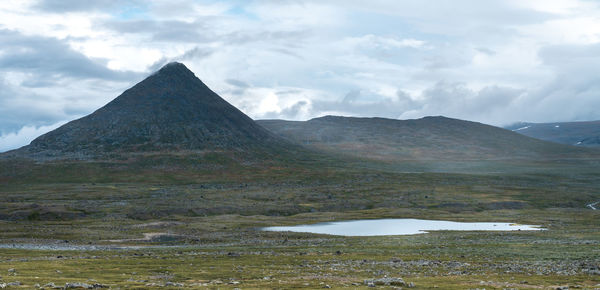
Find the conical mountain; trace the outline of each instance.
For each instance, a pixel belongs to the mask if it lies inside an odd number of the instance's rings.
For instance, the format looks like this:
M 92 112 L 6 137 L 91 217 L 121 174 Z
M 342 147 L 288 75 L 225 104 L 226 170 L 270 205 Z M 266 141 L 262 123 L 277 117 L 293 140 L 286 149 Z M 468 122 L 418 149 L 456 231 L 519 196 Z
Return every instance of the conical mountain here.
M 18 150 L 20 153 L 31 154 L 61 155 L 67 153 L 89 155 L 97 155 L 109 152 L 135 152 L 189 150 L 239 150 L 243 151 L 253 148 L 276 147 L 286 142 L 264 129 L 243 113 L 212 91 L 186 67 L 180 63 L 169 63 L 161 69 L 126 91 L 106 105 L 86 117 L 73 121 L 32 141 L 31 144 Z

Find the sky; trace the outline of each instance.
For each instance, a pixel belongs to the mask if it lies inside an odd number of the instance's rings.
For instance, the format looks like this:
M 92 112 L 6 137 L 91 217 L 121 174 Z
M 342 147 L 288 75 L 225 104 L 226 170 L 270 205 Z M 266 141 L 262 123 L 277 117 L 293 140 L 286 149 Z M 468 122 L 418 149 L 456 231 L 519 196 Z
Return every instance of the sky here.
M 36 137 L 65 123 L 93 112 L 168 62 L 181 61 L 213 90 L 254 119 L 273 119 L 304 120 L 325 115 L 335 115 L 408 119 L 439 115 L 502 126 L 520 121 L 537 122 L 600 120 L 600 1 L 566 0 L 327 0 L 224 0 L 220 1 L 188 0 L 94 0 L 2 0 L 0 4 L 0 152 L 26 145 Z

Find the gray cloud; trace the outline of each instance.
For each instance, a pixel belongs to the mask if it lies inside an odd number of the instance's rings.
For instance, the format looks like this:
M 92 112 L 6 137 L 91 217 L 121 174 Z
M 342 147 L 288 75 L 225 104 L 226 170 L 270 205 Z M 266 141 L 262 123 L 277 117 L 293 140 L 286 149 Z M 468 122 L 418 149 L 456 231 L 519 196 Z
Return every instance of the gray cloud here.
M 49 37 L 23 35 L 18 32 L 4 29 L 0 29 L 0 95 L 0 134 L 19 131 L 26 126 L 30 127 L 22 132 L 36 132 L 35 127 L 46 126 L 85 114 L 93 110 L 95 102 L 92 98 L 105 92 L 109 98 L 113 95 L 116 83 L 128 84 L 140 78 L 142 74 L 134 72 L 112 70 L 106 67 L 106 62 L 102 60 L 90 59 L 81 53 L 74 50 L 64 41 Z M 94 81 L 100 81 L 99 87 L 95 87 Z M 89 93 L 91 89 L 95 93 Z M 17 140 L 23 140 L 13 136 Z
M 5 78 L 0 85 L 0 130 L 16 132 L 24 126 L 42 126 L 87 113 L 113 95 L 144 76 L 137 73 L 107 69 L 108 64 L 138 71 L 148 66 L 153 72 L 169 61 L 183 61 L 216 91 L 254 117 L 302 119 L 332 113 L 345 115 L 399 118 L 416 118 L 428 115 L 443 115 L 499 125 L 516 121 L 558 121 L 600 119 L 600 45 L 590 44 L 596 40 L 600 5 L 594 2 L 571 1 L 565 8 L 560 0 L 550 5 L 536 1 L 471 0 L 439 1 L 360 0 L 226 1 L 176 0 L 172 1 L 106 0 L 90 1 L 48 0 L 35 2 L 27 12 L 27 4 L 15 3 L 15 10 L 0 9 L 0 27 L 9 27 L 14 30 L 0 30 L 0 76 Z M 76 43 L 103 59 L 91 58 L 71 48 L 70 43 Z M 64 13 L 66 21 L 56 21 L 57 15 Z
M 538 54 L 544 63 L 544 64 L 563 70 L 571 70 L 576 69 L 585 72 L 592 70 L 597 71 L 600 63 L 600 44 L 592 44 L 590 45 L 560 45 L 546 46 L 541 49 Z M 585 77 L 589 75 L 579 76 L 581 77 Z
M 262 119 L 297 119 L 299 115 L 303 109 L 308 107 L 309 105 L 307 101 L 298 101 L 292 105 L 281 110 L 281 112 L 268 112 L 262 116 Z
M 208 42 L 214 39 L 212 29 L 202 20 L 198 20 L 191 22 L 171 20 L 166 21 L 150 20 L 138 20 L 112 21 L 98 24 L 101 26 L 121 33 L 136 34 L 146 34 L 150 35 L 152 41 L 177 42 L 184 42 L 197 43 Z
M 420 104 L 416 110 L 425 115 L 445 115 L 451 117 L 474 120 L 479 120 L 488 119 L 495 122 L 494 115 L 498 110 L 505 114 L 507 110 L 515 100 L 524 93 L 522 90 L 505 87 L 495 86 L 487 86 L 477 91 L 468 88 L 462 83 L 453 83 L 439 82 L 423 92 L 424 99 L 419 102 Z
M 0 134 L 0 152 L 2 152 L 17 148 L 29 143 L 33 140 L 39 136 L 52 130 L 57 128 L 66 122 L 59 122 L 46 126 L 25 126 L 18 130 L 17 132 L 5 134 Z
M 311 35 L 309 31 L 304 29 L 286 30 L 269 29 L 265 30 L 251 30 L 242 28 L 229 32 L 219 32 L 217 19 L 214 17 L 206 17 L 196 16 L 193 21 L 167 20 L 155 20 L 151 19 L 137 20 L 115 20 L 96 23 L 97 26 L 115 31 L 115 32 L 131 34 L 145 34 L 150 36 L 150 40 L 159 42 L 202 43 L 211 43 L 218 42 L 228 45 L 241 45 L 256 42 L 276 43 L 281 41 L 285 42 L 286 47 L 297 47 L 302 44 L 300 40 Z M 284 48 L 271 48 L 275 51 L 297 57 L 301 57 L 297 54 Z
M 92 1 L 70 0 L 39 0 L 32 5 L 32 9 L 55 13 L 74 12 L 101 10 L 111 10 L 123 6 L 138 5 L 143 1 L 131 0 L 96 0 Z
M 66 43 L 60 40 L 54 38 L 35 36 L 27 36 L 15 31 L 0 29 L 0 42 L 2 45 L 0 48 L 0 71 L 17 71 L 32 74 L 34 79 L 26 83 L 27 86 L 36 87 L 46 82 L 55 78 L 67 77 L 80 79 L 95 78 L 109 80 L 131 80 L 139 77 L 138 73 L 111 70 L 106 67 L 104 62 L 100 60 L 92 60 L 79 52 L 75 51 Z
M 488 55 L 492 56 L 496 54 L 496 52 L 488 48 L 483 47 L 480 47 L 476 48 L 477 51 L 485 54 Z
M 485 120 L 491 123 L 500 124 L 509 117 L 515 117 L 506 115 L 519 97 L 523 95 L 524 91 L 507 87 L 493 86 L 487 86 L 477 91 L 471 90 L 461 83 L 450 83 L 440 82 L 425 90 L 420 98 L 414 98 L 402 90 L 398 90 L 395 98 L 384 98 L 368 95 L 373 93 L 355 90 L 349 92 L 339 101 L 314 100 L 310 109 L 312 116 L 319 116 L 332 113 L 336 114 L 369 117 L 375 116 L 391 118 L 417 118 L 425 116 L 438 115 L 478 121 Z
M 233 88 L 225 92 L 228 94 L 235 96 L 243 96 L 251 86 L 248 84 L 240 80 L 234 79 L 226 79 L 225 82 L 229 85 L 233 87 Z
M 535 121 L 539 122 L 548 121 L 579 120 L 593 120 L 600 119 L 600 95 L 600 44 L 592 44 L 588 45 L 559 45 L 543 47 L 538 54 L 546 66 L 558 72 L 553 80 L 538 90 L 533 91 L 524 105 L 528 107 L 532 114 L 530 121 Z
M 226 79 L 225 82 L 233 86 L 240 88 L 249 88 L 250 86 L 250 85 L 240 80 L 234 79 Z
M 306 30 L 277 30 L 255 31 L 240 30 L 220 36 L 220 40 L 228 44 L 243 44 L 255 42 L 267 42 L 271 43 L 275 41 L 292 40 L 289 46 L 299 46 L 301 43 L 301 39 L 310 36 L 310 32 Z M 280 51 L 280 52 L 289 54 L 291 51 L 284 52 Z
M 366 117 L 372 117 L 374 116 L 390 118 L 398 118 L 405 112 L 413 109 L 416 105 L 412 99 L 404 92 L 400 90 L 396 93 L 396 98 L 383 98 L 368 92 L 357 90 L 351 90 L 340 100 L 335 101 L 319 100 L 313 100 L 311 108 L 311 112 L 313 116 L 321 116 L 325 114 L 336 114 L 357 116 Z
M 149 71 L 156 71 L 166 64 L 170 62 L 174 62 L 175 61 L 180 62 L 192 60 L 196 60 L 204 58 L 209 56 L 215 52 L 215 50 L 211 48 L 195 47 L 191 49 L 186 51 L 182 54 L 171 58 L 163 57 L 149 66 Z
M 0 135 L 11 132 L 14 132 L 26 125 L 37 126 L 48 125 L 57 122 L 66 118 L 65 114 L 60 110 L 51 110 L 44 104 L 36 103 L 35 100 L 40 99 L 44 99 L 44 97 L 23 90 L 17 87 L 11 85 L 0 79 Z

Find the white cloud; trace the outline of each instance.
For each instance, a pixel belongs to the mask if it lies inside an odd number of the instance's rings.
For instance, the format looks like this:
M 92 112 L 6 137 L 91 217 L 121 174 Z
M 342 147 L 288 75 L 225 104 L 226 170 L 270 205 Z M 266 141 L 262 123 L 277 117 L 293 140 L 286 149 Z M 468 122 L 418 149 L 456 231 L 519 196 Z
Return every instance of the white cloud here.
M 13 133 L 4 134 L 0 135 L 0 152 L 3 152 L 19 148 L 23 146 L 27 145 L 36 138 L 44 134 L 61 126 L 66 123 L 66 121 L 62 121 L 48 126 L 33 127 L 35 126 L 25 126 L 18 131 Z
M 0 68 L 3 90 L 0 94 L 0 129 L 5 132 L 27 126 L 45 125 L 91 112 L 159 65 L 170 60 L 182 61 L 216 92 L 254 118 L 281 118 L 304 119 L 328 113 L 368 116 L 403 117 L 419 117 L 431 114 L 452 116 L 495 124 L 525 121 L 600 119 L 600 111 L 589 110 L 598 104 L 592 96 L 600 95 L 600 88 L 594 86 L 600 54 L 587 53 L 584 60 L 579 55 L 600 41 L 600 4 L 595 1 L 567 0 L 460 0 L 446 1 L 374 0 L 366 2 L 357 0 L 231 1 L 103 0 L 84 6 L 79 0 L 0 1 L 0 29 L 3 35 L 0 57 L 9 63 Z M 359 92 L 355 101 L 343 101 L 350 92 Z M 245 88 L 232 86 L 231 79 L 247 84 Z
M 409 38 L 403 39 L 399 39 L 391 37 L 375 36 L 377 35 L 370 34 L 359 37 L 352 37 L 348 39 L 349 44 L 361 47 L 389 50 L 389 49 L 404 48 L 408 47 L 413 48 L 418 48 L 422 47 L 425 43 L 425 41 Z

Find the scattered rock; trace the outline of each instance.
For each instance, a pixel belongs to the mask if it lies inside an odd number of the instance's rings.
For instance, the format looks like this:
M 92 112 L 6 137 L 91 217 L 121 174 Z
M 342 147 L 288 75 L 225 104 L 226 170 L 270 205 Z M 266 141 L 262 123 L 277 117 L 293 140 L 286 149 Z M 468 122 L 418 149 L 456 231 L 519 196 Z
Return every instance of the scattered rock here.
M 407 288 L 414 288 L 415 286 L 416 285 L 412 282 L 410 282 L 407 284 Z
M 329 285 L 324 285 L 323 288 L 327 288 L 328 289 L 332 287 Z
M 48 283 L 44 285 L 43 284 L 43 288 L 56 289 L 62 289 L 63 287 L 55 285 L 55 284 L 51 282 L 49 283 Z
M 80 282 L 75 282 L 71 283 L 67 282 L 65 285 L 65 289 L 75 289 L 79 288 L 88 289 L 93 289 L 93 286 L 89 284 Z
M 7 287 L 15 286 L 19 286 L 22 284 L 18 281 L 14 281 L 16 282 L 4 283 L 0 283 L 0 289 L 3 289 Z
M 106 288 L 110 288 L 106 285 L 100 284 L 99 283 L 89 284 L 81 282 L 74 282 L 72 283 L 66 283 L 64 289 L 89 289 Z
M 171 274 L 167 272 L 168 273 L 162 273 L 155 275 L 149 276 L 148 278 L 152 280 L 169 280 L 175 277 Z
M 365 279 L 364 284 L 370 287 L 369 284 L 371 283 L 374 285 L 395 286 L 406 286 L 406 284 L 402 278 L 391 278 L 385 277 L 383 278 L 366 280 Z
M 569 286 L 560 286 L 555 289 L 557 290 L 568 290 L 569 288 Z
M 182 287 L 186 286 L 182 283 L 167 282 L 166 281 L 165 286 L 180 287 Z

